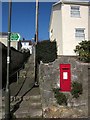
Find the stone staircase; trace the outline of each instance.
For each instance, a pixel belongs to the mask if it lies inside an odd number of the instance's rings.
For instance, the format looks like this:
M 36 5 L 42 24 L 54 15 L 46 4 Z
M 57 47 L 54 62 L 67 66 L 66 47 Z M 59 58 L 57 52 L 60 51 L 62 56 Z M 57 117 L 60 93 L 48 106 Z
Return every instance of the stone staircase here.
M 29 59 L 28 58 L 28 62 L 25 64 L 25 68 L 24 69 L 20 71 L 18 82 L 13 83 L 10 85 L 11 95 L 11 101 L 10 105 L 11 111 L 13 114 L 15 118 L 42 118 L 42 108 L 41 97 L 39 87 L 34 87 L 34 79 L 35 75 L 34 70 L 34 55 L 31 55 Z M 5 93 L 4 90 L 2 94 L 3 96 L 3 100 L 1 100 L 2 102 L 0 105 L 0 119 L 5 117 L 5 100 L 4 95 L 5 97 Z M 19 90 L 19 92 L 16 96 L 16 94 Z
M 22 99 L 19 105 L 17 110 L 14 112 L 14 116 L 17 118 L 42 118 L 42 106 L 40 92 L 39 87 L 34 87 L 34 79 L 35 75 L 34 71 L 35 73 L 34 69 L 35 71 L 34 66 L 34 55 L 31 55 L 28 61 L 29 62 L 25 64 L 25 68 L 24 71 L 28 70 L 28 72 L 26 74 L 26 79 L 24 84 L 21 90 L 18 95 L 20 99 L 21 96 L 22 98 Z M 22 74 L 21 72 L 20 75 Z
M 0 119 L 4 118 L 5 114 L 5 105 L 4 101 L 0 95 Z
M 42 118 L 42 109 L 41 98 L 39 90 L 39 88 L 33 88 L 27 95 L 23 97 L 23 99 L 19 106 L 18 110 L 16 110 L 16 112 L 14 114 L 16 118 Z

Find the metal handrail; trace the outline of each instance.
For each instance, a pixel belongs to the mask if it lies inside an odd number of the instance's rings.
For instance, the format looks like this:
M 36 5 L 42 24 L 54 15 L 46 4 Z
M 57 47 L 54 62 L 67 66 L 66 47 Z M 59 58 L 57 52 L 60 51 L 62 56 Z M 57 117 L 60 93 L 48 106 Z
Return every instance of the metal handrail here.
M 10 77 L 11 77 L 24 68 L 22 67 L 24 66 L 21 67 L 16 71 L 9 76 Z
M 25 65 L 26 62 L 24 62 L 24 64 L 22 66 L 22 67 L 21 67 L 16 71 L 9 76 L 10 77 L 11 77 L 18 72 L 23 69 L 23 66 L 24 65 Z

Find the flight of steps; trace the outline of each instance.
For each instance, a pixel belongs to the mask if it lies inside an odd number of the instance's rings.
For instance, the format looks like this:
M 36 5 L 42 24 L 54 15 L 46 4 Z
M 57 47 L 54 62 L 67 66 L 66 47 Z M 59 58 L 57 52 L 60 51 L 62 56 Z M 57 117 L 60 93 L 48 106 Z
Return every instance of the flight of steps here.
M 0 120 L 5 118 L 5 97 L 0 97 Z M 19 97 L 15 97 L 11 96 L 10 99 L 11 103 L 10 101 L 10 110 L 11 112 L 14 108 L 14 104 L 15 106 L 17 102 L 18 103 L 20 101 L 20 97 L 18 98 Z
M 3 100 L 1 96 L 0 97 L 0 119 L 4 118 L 5 112 L 5 105 L 3 101 L 4 101 L 4 97 Z
M 22 96 L 12 97 L 11 96 L 10 111 L 16 110 L 15 111 L 14 113 L 13 111 L 13 116 L 16 118 L 42 118 L 42 112 L 43 114 L 42 109 L 41 97 L 40 95 L 39 88 L 37 87 L 35 88 L 34 88 L 28 93 L 27 94 L 27 95 L 22 98 L 20 97 Z M 0 119 L 5 118 L 5 99 L 3 96 L 2 103 L 0 105 Z
M 18 81 L 18 83 L 13 83 L 10 85 L 11 93 L 11 102 L 10 107 L 12 112 L 14 110 L 13 114 L 15 118 L 42 118 L 42 106 L 40 92 L 39 87 L 34 87 L 32 88 L 32 83 L 34 83 L 34 55 L 31 55 L 28 61 L 25 65 L 25 69 L 21 70 L 20 73 L 20 77 Z M 3 102 L 1 99 L 2 103 L 0 105 L 0 120 L 3 116 L 4 119 L 5 115 L 5 101 L 4 97 L 5 93 L 3 93 Z M 12 96 L 16 95 L 17 91 L 19 90 L 23 83 L 24 83 L 24 84 L 21 90 L 17 96 L 15 97 Z M 28 91 L 28 92 L 25 96 L 24 94 Z M 26 77 L 24 81 L 24 76 L 26 76 Z M 26 74 L 27 69 L 28 71 Z M 30 89 L 31 87 L 32 89 Z
M 23 97 L 23 101 L 20 103 L 19 107 L 14 114 L 16 118 L 42 118 L 42 109 L 41 98 L 40 94 L 37 94 L 39 90 L 39 88 L 34 88 L 28 93 L 29 94 Z

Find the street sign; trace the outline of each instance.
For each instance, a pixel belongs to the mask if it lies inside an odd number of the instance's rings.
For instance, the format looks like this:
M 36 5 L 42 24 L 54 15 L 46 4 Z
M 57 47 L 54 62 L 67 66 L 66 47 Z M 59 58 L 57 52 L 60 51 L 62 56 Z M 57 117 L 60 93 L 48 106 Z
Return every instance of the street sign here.
M 20 35 L 17 33 L 11 33 L 10 40 L 11 41 L 19 41 L 20 39 Z

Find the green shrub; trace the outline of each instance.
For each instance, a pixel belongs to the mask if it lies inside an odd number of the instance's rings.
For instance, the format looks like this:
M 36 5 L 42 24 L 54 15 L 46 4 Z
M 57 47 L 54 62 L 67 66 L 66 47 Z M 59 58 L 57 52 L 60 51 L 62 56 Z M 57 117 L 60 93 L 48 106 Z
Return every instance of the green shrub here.
M 74 98 L 78 98 L 80 94 L 82 94 L 83 89 L 82 88 L 82 84 L 77 82 L 73 82 L 72 84 L 72 88 L 71 93 L 72 94 Z
M 38 61 L 42 61 L 44 63 L 53 62 L 57 57 L 57 53 L 56 42 L 54 41 L 55 42 L 51 42 L 48 40 L 44 40 L 46 41 L 38 42 L 37 47 L 37 59 Z
M 58 104 L 60 105 L 64 104 L 67 105 L 67 98 L 64 93 L 61 93 L 60 90 L 61 89 L 55 88 L 52 90 L 54 91 L 54 95 L 56 99 Z
M 74 51 L 75 51 L 75 54 L 76 52 L 79 56 L 78 55 L 79 60 L 80 60 L 84 62 L 90 62 L 90 41 L 83 41 L 78 44 L 80 45 L 77 45 Z

